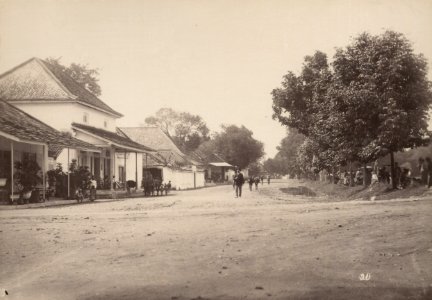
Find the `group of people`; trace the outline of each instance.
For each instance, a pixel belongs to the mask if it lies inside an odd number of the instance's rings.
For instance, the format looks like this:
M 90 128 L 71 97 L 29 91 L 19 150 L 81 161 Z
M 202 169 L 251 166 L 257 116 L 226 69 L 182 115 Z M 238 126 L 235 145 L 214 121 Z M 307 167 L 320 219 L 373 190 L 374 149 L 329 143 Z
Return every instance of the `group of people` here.
M 335 183 L 348 186 L 357 185 L 362 185 L 365 178 L 367 185 L 372 185 L 376 183 L 380 183 L 391 184 L 392 180 L 391 175 L 391 167 L 388 165 L 379 166 L 378 161 L 376 161 L 372 167 L 366 168 L 366 173 L 364 168 L 358 168 L 355 173 L 351 173 L 348 171 L 341 172 L 341 171 L 328 175 L 330 180 Z M 403 189 L 409 186 L 414 181 L 415 181 L 430 188 L 432 185 L 432 161 L 429 157 L 425 158 L 420 157 L 418 160 L 417 168 L 420 174 L 420 178 L 414 178 L 412 168 L 416 168 L 413 166 L 400 165 L 395 161 L 394 168 L 394 180 L 398 189 Z
M 233 180 L 233 187 L 235 190 L 235 197 L 241 197 L 242 193 L 242 187 L 243 185 L 246 181 L 243 174 L 240 170 L 236 170 Z M 260 176 L 251 176 L 248 178 L 249 188 L 251 192 L 253 188 L 252 188 L 255 183 L 255 188 L 257 191 L 259 183 L 264 184 L 264 176 L 262 175 Z M 268 175 L 267 178 L 267 183 L 270 184 L 270 175 Z
M 156 195 L 157 196 L 165 194 L 166 196 L 171 189 L 172 185 L 171 186 L 171 181 L 168 181 L 168 183 L 164 183 L 160 178 L 154 178 L 151 176 L 145 176 L 142 180 L 141 188 L 142 187 L 143 188 L 145 197 L 146 196 L 152 196 Z

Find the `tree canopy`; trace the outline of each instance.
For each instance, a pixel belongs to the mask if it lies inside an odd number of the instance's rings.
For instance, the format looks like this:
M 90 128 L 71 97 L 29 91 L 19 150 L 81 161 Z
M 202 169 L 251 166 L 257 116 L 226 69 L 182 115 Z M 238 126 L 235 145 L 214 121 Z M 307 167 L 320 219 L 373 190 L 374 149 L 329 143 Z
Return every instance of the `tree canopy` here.
M 277 148 L 278 151 L 274 158 L 270 158 L 265 161 L 263 165 L 265 170 L 270 173 L 279 174 L 288 174 L 292 176 L 300 173 L 300 167 L 297 161 L 298 154 L 298 150 L 305 140 L 305 136 L 301 134 L 295 129 L 289 129 L 285 138 L 282 139 L 279 146 Z
M 239 127 L 235 125 L 227 125 L 229 126 L 222 125 L 222 131 L 218 133 L 215 133 L 213 139 L 202 144 L 198 150 L 207 155 L 214 153 L 220 154 L 227 162 L 242 169 L 247 167 L 248 165 L 257 161 L 264 155 L 264 150 L 263 143 L 253 138 L 253 132 L 245 127 L 243 126 Z
M 429 134 L 427 130 L 428 110 L 432 100 L 431 85 L 427 78 L 427 62 L 421 54 L 415 54 L 410 43 L 402 34 L 391 31 L 387 31 L 381 35 L 374 36 L 367 33 L 360 34 L 345 48 L 338 49 L 330 66 L 325 55 L 322 51 L 306 57 L 301 74 L 297 77 L 292 71 L 283 77 L 282 87 L 272 90 L 274 117 L 285 125 L 296 129 L 307 137 L 309 141 L 308 151 L 313 150 L 313 158 L 322 169 L 337 164 L 343 164 L 349 161 L 369 162 L 387 154 L 422 145 L 428 142 Z
M 145 124 L 150 125 L 157 126 L 169 136 L 173 139 L 173 140 L 183 151 L 188 152 L 192 151 L 198 148 L 200 144 L 209 139 L 209 130 L 203 119 L 198 115 L 194 115 L 187 112 L 178 112 L 170 108 L 161 108 L 152 116 L 145 118 Z
M 46 61 L 55 67 L 58 68 L 70 76 L 76 81 L 83 86 L 92 93 L 97 96 L 101 96 L 101 89 L 99 83 L 99 78 L 98 80 L 99 73 L 97 69 L 90 68 L 86 65 L 76 63 L 72 63 L 68 66 L 64 66 L 60 61 L 60 58 L 47 58 Z

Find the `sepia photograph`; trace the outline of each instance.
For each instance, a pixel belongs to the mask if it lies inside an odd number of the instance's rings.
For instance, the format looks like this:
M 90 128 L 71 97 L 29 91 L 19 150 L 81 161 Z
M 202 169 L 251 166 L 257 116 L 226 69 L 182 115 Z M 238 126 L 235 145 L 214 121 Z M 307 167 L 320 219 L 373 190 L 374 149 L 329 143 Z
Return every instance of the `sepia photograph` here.
M 31 300 L 348 300 L 426 300 L 432 298 L 432 0 L 0 0 L 0 299 Z

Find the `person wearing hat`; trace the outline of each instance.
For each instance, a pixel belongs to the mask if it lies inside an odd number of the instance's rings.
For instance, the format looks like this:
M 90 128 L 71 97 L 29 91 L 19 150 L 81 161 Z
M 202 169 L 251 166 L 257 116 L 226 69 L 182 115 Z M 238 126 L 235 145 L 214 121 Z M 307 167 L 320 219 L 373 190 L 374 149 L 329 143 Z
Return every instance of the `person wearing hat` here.
M 236 174 L 234 180 L 235 186 L 236 198 L 239 197 L 241 197 L 242 193 L 242 187 L 245 181 L 244 177 L 240 169 L 236 172 Z

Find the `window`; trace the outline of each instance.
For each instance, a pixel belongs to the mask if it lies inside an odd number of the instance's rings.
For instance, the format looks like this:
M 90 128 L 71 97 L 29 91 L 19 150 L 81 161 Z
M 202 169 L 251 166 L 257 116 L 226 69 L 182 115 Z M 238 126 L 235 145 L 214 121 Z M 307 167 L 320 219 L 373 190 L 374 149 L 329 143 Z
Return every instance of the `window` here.
M 88 113 L 84 113 L 83 118 L 83 123 L 88 124 L 89 118 L 89 117 Z
M 10 177 L 11 167 L 11 153 L 10 151 L 6 151 L 0 150 L 0 178 L 8 178 Z

